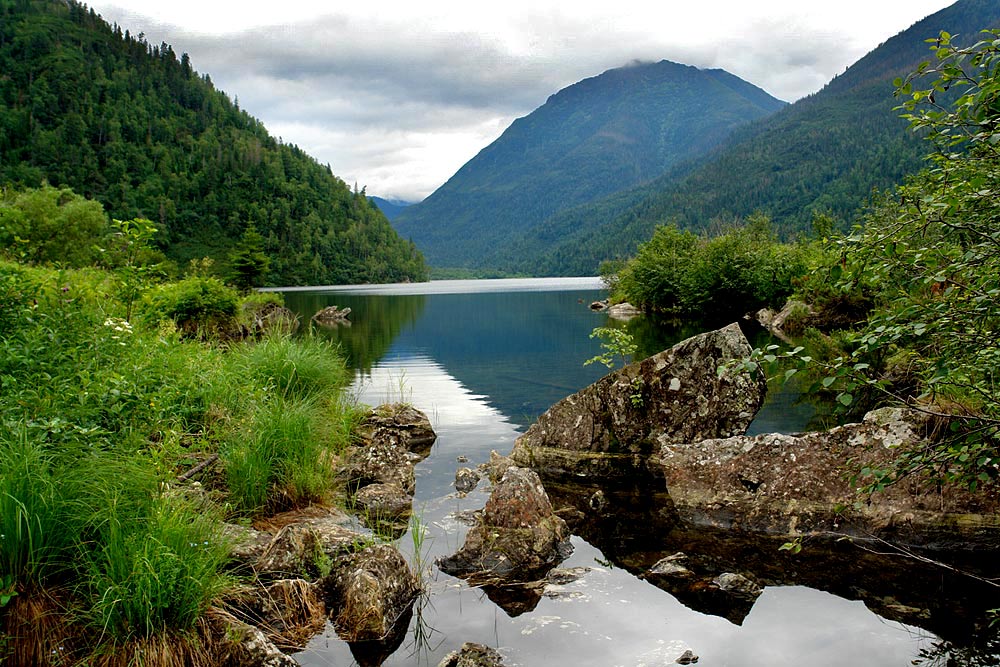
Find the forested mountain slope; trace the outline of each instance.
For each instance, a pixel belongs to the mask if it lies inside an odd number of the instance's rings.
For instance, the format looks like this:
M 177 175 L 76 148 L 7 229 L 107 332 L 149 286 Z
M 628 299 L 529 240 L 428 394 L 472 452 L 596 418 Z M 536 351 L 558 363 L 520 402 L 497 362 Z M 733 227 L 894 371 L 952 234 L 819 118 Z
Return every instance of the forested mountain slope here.
M 922 167 L 926 147 L 893 109 L 898 103 L 893 96 L 892 80 L 915 69 L 919 63 L 932 57 L 925 40 L 945 30 L 976 42 L 982 29 L 1000 25 L 1000 3 L 993 0 L 962 0 L 924 19 L 879 46 L 822 89 L 767 118 L 737 130 L 722 147 L 706 159 L 671 170 L 649 184 L 552 217 L 531 234 L 512 243 L 496 264 L 506 269 L 558 275 L 594 274 L 601 260 L 631 255 L 638 243 L 649 239 L 655 226 L 668 221 L 695 230 L 711 230 L 714 220 L 763 211 L 771 216 L 778 230 L 789 236 L 808 229 L 814 212 L 830 213 L 849 223 L 874 189 L 889 189 Z M 548 249 L 539 256 L 531 252 L 541 245 Z
M 654 178 L 670 166 L 702 154 L 719 144 L 738 126 L 777 111 L 785 104 L 746 82 L 722 70 L 706 70 L 664 61 L 614 69 L 563 89 L 529 115 L 515 121 L 500 137 L 463 166 L 449 181 L 422 202 L 404 210 L 393 223 L 401 235 L 412 238 L 435 266 L 492 267 L 511 239 L 535 231 L 552 214 Z
M 31 187 L 47 181 L 100 201 L 113 218 L 149 217 L 158 227 L 157 241 L 168 256 L 180 263 L 207 255 L 223 263 L 250 224 L 263 236 L 271 267 L 270 284 L 317 284 L 425 280 L 425 263 L 414 245 L 399 238 L 382 214 L 362 192 L 352 192 L 343 181 L 296 147 L 271 137 L 264 126 L 214 88 L 208 75 L 197 75 L 186 53 L 178 57 L 168 44 L 154 45 L 104 21 L 81 4 L 56 0 L 0 0 L 0 186 Z

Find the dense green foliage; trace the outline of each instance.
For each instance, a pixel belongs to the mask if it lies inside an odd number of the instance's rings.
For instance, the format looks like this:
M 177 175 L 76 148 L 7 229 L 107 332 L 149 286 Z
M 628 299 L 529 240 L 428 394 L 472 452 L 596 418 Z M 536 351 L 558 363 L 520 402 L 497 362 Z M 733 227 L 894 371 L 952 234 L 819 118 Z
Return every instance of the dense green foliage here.
M 331 487 L 330 457 L 346 444 L 358 415 L 342 398 L 349 374 L 333 346 L 317 339 L 292 340 L 278 336 L 219 345 L 199 342 L 180 328 L 187 323 L 200 332 L 242 312 L 236 291 L 211 278 L 194 276 L 176 284 L 137 283 L 136 318 L 123 318 L 122 276 L 140 268 L 126 263 L 113 270 L 43 268 L 0 259 L 0 598 L 0 654 L 10 638 L 3 635 L 8 611 L 43 590 L 61 590 L 63 622 L 89 627 L 63 658 L 82 661 L 100 640 L 126 644 L 166 631 L 190 630 L 227 583 L 221 568 L 230 555 L 218 519 L 294 507 L 325 498 Z M 213 455 L 219 455 L 218 472 L 205 477 L 206 495 L 179 481 L 178 475 Z M 242 331 L 238 324 L 220 325 L 224 331 Z
M 498 257 L 506 255 L 506 247 L 523 235 L 542 230 L 548 217 L 571 206 L 591 201 L 658 176 L 668 167 L 711 150 L 739 125 L 774 112 L 785 104 L 723 70 L 706 70 L 664 61 L 611 70 L 563 89 L 526 117 L 516 120 L 495 142 L 481 151 L 430 197 L 400 212 L 394 224 L 401 234 L 414 240 L 435 266 L 509 269 L 498 264 Z M 533 275 L 549 270 L 534 261 L 544 244 L 531 248 L 519 270 Z
M 595 202 L 558 213 L 530 233 L 512 241 L 496 266 L 514 271 L 532 270 L 549 275 L 591 275 L 602 260 L 631 256 L 639 244 L 648 240 L 656 226 L 667 223 L 700 232 L 710 229 L 714 220 L 748 216 L 758 210 L 770 216 L 780 237 L 791 238 L 807 230 L 815 213 L 829 214 L 851 225 L 874 189 L 889 190 L 920 169 L 925 150 L 918 137 L 893 113 L 892 80 L 914 69 L 925 58 L 924 38 L 946 28 L 972 41 L 980 27 L 1000 24 L 1000 6 L 992 0 L 960 0 L 886 41 L 816 93 L 768 117 L 737 129 L 722 147 L 703 158 L 673 167 L 651 182 Z
M 1000 149 L 1000 31 L 992 31 L 974 47 L 958 48 L 947 33 L 932 41 L 935 58 L 897 85 L 906 116 L 914 128 L 925 131 L 935 146 L 928 168 L 899 188 L 895 199 L 882 199 L 853 234 L 831 240 L 831 261 L 819 270 L 824 280 L 812 284 L 808 296 L 818 303 L 855 294 L 869 309 L 857 328 L 841 333 L 822 367 L 822 385 L 836 390 L 841 403 L 848 407 L 872 401 L 907 404 L 946 419 L 950 429 L 944 439 L 912 451 L 901 451 L 895 469 L 863 471 L 874 489 L 916 473 L 934 482 L 959 481 L 973 486 L 997 480 L 1000 461 L 1000 334 Z
M 757 214 L 744 223 L 713 237 L 701 237 L 671 225 L 657 228 L 651 240 L 640 246 L 638 254 L 610 276 L 614 298 L 629 302 L 650 311 L 711 321 L 731 320 L 764 307 L 780 307 L 792 292 L 793 281 L 806 273 L 808 249 L 804 244 L 780 244 L 772 234 L 769 219 Z
M 157 226 L 159 247 L 180 265 L 205 256 L 216 258 L 219 270 L 225 273 L 231 252 L 251 225 L 259 232 L 271 266 L 257 281 L 269 284 L 321 284 L 425 280 L 427 271 L 415 246 L 399 238 L 363 192 L 354 191 L 298 148 L 271 137 L 262 124 L 214 88 L 208 76 L 198 76 L 185 53 L 179 58 L 168 44 L 155 45 L 107 23 L 82 4 L 53 0 L 0 0 L 0 184 L 35 187 L 47 182 L 101 202 L 113 218 L 147 218 Z

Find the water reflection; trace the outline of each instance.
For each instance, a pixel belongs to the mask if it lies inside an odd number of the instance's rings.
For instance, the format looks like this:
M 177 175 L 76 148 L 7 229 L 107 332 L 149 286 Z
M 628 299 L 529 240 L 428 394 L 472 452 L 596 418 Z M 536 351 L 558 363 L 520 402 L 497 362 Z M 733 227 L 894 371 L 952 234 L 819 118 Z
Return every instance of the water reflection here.
M 688 648 L 706 665 L 788 667 L 803 665 L 905 666 L 924 652 L 930 665 L 941 652 L 939 638 L 916 628 L 917 622 L 961 644 L 988 594 L 973 595 L 956 580 L 907 569 L 844 544 L 832 551 L 808 551 L 796 559 L 772 542 L 740 540 L 719 531 L 677 526 L 666 500 L 647 490 L 628 499 L 611 497 L 598 513 L 585 492 L 552 488 L 554 505 L 569 509 L 575 552 L 561 567 L 581 570 L 579 579 L 544 587 L 531 610 L 513 618 L 491 602 L 484 592 L 431 568 L 425 580 L 427 592 L 399 649 L 388 656 L 359 656 L 330 629 L 295 657 L 304 665 L 434 665 L 468 640 L 499 648 L 509 665 L 573 664 L 582 667 L 669 665 Z M 427 413 L 439 436 L 428 457 L 416 466 L 415 514 L 431 530 L 420 551 L 423 563 L 454 553 L 464 542 L 468 516 L 486 503 L 485 483 L 464 498 L 453 491 L 455 469 L 486 462 L 492 449 L 508 454 L 518 434 L 551 404 L 595 380 L 604 370 L 581 363 L 598 352 L 598 343 L 588 337 L 592 328 L 611 324 L 603 314 L 590 312 L 585 305 L 601 296 L 599 290 L 471 293 L 453 287 L 429 294 L 398 294 L 339 293 L 287 295 L 288 305 L 305 317 L 330 304 L 351 307 L 353 326 L 324 333 L 344 347 L 359 375 L 354 389 L 364 403 L 406 400 Z M 723 572 L 745 572 L 763 585 L 763 592 L 748 604 L 710 599 L 700 587 L 644 577 L 659 558 L 684 551 L 694 571 L 709 579 Z M 640 343 L 640 354 L 656 352 L 694 331 L 667 331 L 640 319 L 626 325 Z M 765 427 L 798 431 L 813 414 L 790 397 L 774 409 Z M 407 534 L 397 544 L 414 561 L 413 541 Z M 963 600 L 970 604 L 969 613 L 961 614 Z

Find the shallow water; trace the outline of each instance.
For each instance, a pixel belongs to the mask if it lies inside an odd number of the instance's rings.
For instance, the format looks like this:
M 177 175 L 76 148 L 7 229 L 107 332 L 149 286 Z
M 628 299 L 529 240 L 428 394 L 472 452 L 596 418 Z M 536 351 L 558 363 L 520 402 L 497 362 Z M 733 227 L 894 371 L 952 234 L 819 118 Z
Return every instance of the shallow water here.
M 341 345 L 356 373 L 355 390 L 363 403 L 407 400 L 428 414 L 439 436 L 429 456 L 418 465 L 414 509 L 427 534 L 417 550 L 410 532 L 399 540 L 399 547 L 423 572 L 426 589 L 403 644 L 382 664 L 436 666 L 444 655 L 470 640 L 498 648 L 508 665 L 669 666 L 688 647 L 700 657 L 699 666 L 886 665 L 936 664 L 933 658 L 920 658 L 940 645 L 939 633 L 966 644 L 990 594 L 934 569 L 912 569 L 850 546 L 810 550 L 798 557 L 777 550 L 780 544 L 675 526 L 658 518 L 650 493 L 624 493 L 612 499 L 615 519 L 582 522 L 572 540 L 575 552 L 560 568 L 581 568 L 579 580 L 548 588 L 542 598 L 505 607 L 531 610 L 507 613 L 482 591 L 436 570 L 433 559 L 456 552 L 465 538 L 461 514 L 481 508 L 487 497 L 485 483 L 463 498 L 453 492 L 454 470 L 488 461 L 491 449 L 507 455 L 517 437 L 547 407 L 601 377 L 604 367 L 582 363 L 599 352 L 598 342 L 589 338 L 592 328 L 610 324 L 605 314 L 591 312 L 586 305 L 602 296 L 597 279 L 537 279 L 510 281 L 444 281 L 430 284 L 297 290 L 285 294 L 287 304 L 307 321 L 319 309 L 331 304 L 352 308 L 351 325 L 322 330 Z M 759 599 L 741 605 L 692 589 L 661 588 L 639 576 L 662 556 L 684 551 L 706 572 L 742 572 L 766 585 Z M 792 432 L 805 429 L 816 416 L 816 409 L 792 391 L 773 392 L 751 430 Z M 380 664 L 344 643 L 330 627 L 295 658 L 305 665 Z M 638 322 L 631 327 L 644 354 L 653 353 L 697 331 L 659 328 Z M 552 489 L 556 507 L 576 500 Z

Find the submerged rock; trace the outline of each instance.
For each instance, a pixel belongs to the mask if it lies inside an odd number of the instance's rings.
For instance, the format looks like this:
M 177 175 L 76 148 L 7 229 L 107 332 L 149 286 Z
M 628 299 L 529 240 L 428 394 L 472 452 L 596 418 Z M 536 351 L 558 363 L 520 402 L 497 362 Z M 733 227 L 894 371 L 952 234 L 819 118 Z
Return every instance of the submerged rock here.
M 446 655 L 443 660 L 439 663 L 438 667 L 504 667 L 502 656 L 495 650 L 481 644 L 467 642 L 457 651 L 453 651 Z
M 699 662 L 699 658 L 691 649 L 687 649 L 677 658 L 676 663 L 683 665 L 695 664 Z
M 331 305 L 320 310 L 312 316 L 312 320 L 321 323 L 331 323 L 335 324 L 339 322 L 346 321 L 351 312 L 350 307 L 341 309 L 335 305 Z
M 638 308 L 629 303 L 625 302 L 611 306 L 607 309 L 607 313 L 610 318 L 622 321 L 628 321 L 638 316 L 642 315 L 642 311 Z
M 466 467 L 461 467 L 456 471 L 454 487 L 460 493 L 465 494 L 475 489 L 480 480 L 480 476 L 478 472 Z
M 469 530 L 464 546 L 455 555 L 437 560 L 438 567 L 446 573 L 465 578 L 474 584 L 523 582 L 537 579 L 568 556 L 572 549 L 569 543 L 569 533 L 565 522 L 553 512 L 552 506 L 537 474 L 524 468 L 510 467 L 495 485 L 483 511 L 479 522 Z
M 670 444 L 743 434 L 763 402 L 767 384 L 762 375 L 734 369 L 725 370 L 726 364 L 747 358 L 752 350 L 736 323 L 721 329 L 692 337 L 663 352 L 615 371 L 583 390 L 558 402 L 538 419 L 517 441 L 510 458 L 518 465 L 533 468 L 545 479 L 585 479 L 634 483 L 636 472 L 660 474 L 654 460 L 661 447 Z

